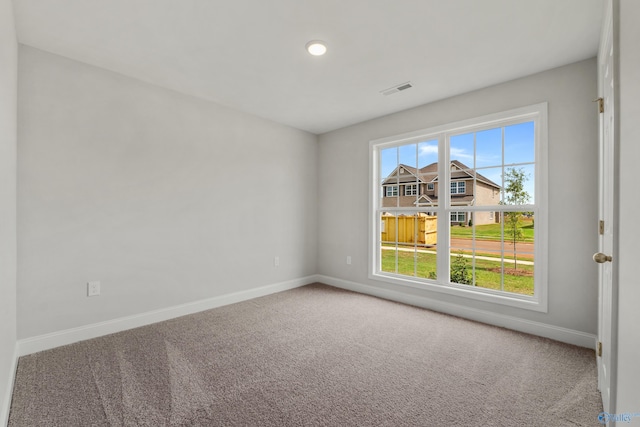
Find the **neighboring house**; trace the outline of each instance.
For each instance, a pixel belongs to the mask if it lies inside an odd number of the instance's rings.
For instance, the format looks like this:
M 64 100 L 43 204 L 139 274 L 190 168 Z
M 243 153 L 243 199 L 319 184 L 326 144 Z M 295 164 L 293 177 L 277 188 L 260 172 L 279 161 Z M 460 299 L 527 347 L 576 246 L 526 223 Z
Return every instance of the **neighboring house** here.
M 383 194 L 382 207 L 434 207 L 438 205 L 438 195 L 437 162 L 418 169 L 401 164 L 382 182 Z M 451 206 L 472 206 L 495 205 L 499 204 L 501 187 L 457 160 L 452 160 L 451 165 Z M 475 217 L 476 225 L 495 223 L 499 222 L 499 217 L 494 211 L 489 212 L 476 212 Z M 451 223 L 467 224 L 471 218 L 471 212 L 451 212 Z M 474 191 L 474 177 L 475 179 L 475 194 Z

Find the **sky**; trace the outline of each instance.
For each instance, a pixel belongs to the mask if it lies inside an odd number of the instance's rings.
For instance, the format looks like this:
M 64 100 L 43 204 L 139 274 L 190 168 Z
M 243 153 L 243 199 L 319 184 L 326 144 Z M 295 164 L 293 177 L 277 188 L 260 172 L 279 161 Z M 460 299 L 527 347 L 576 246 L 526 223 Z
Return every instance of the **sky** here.
M 505 168 L 513 167 L 524 170 L 528 177 L 525 188 L 531 197 L 530 202 L 534 203 L 534 164 L 535 160 L 534 133 L 533 121 L 476 132 L 466 133 L 450 136 L 450 160 L 458 160 L 470 168 L 476 168 L 477 172 L 503 187 L 502 176 L 503 160 Z M 397 147 L 381 150 L 381 180 L 389 175 L 400 163 L 410 166 L 420 168 L 437 161 L 438 155 L 438 140 L 427 140 Z

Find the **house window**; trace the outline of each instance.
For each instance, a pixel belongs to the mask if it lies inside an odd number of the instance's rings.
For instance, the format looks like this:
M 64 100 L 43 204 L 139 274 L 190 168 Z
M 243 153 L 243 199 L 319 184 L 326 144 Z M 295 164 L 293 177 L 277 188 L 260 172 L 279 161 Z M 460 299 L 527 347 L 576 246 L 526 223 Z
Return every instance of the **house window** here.
M 451 222 L 460 223 L 464 223 L 466 219 L 466 213 L 464 212 L 451 212 L 450 216 L 451 220 Z
M 398 196 L 398 186 L 396 185 L 385 186 L 386 192 L 385 196 L 388 197 L 393 197 Z
M 418 188 L 417 184 L 406 184 L 405 187 L 405 196 L 413 196 L 418 194 L 418 192 L 417 188 Z
M 547 308 L 547 284 L 546 277 L 547 255 L 547 104 L 543 103 L 402 135 L 371 141 L 371 243 L 369 273 L 370 279 L 452 294 L 463 297 L 545 312 Z M 441 182 L 429 205 L 400 200 L 392 207 L 383 204 L 383 195 L 398 195 L 387 185 L 382 196 L 380 183 L 388 180 L 401 164 L 411 164 L 419 180 L 429 183 L 426 189 L 435 190 L 434 182 Z M 414 187 L 406 185 L 405 195 L 414 194 Z
M 451 185 L 451 194 L 465 194 L 466 192 L 466 185 L 465 181 L 460 181 L 454 182 L 456 181 L 452 182 L 451 181 L 450 187 Z

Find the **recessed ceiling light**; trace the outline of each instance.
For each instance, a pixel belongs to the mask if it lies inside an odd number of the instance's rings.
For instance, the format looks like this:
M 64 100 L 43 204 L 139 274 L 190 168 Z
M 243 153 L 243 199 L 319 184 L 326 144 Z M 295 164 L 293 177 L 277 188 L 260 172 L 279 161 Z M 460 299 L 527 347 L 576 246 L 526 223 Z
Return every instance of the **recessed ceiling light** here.
M 312 55 L 316 56 L 320 56 L 325 54 L 327 50 L 327 48 L 324 42 L 318 40 L 314 40 L 307 43 L 306 46 L 307 51 Z

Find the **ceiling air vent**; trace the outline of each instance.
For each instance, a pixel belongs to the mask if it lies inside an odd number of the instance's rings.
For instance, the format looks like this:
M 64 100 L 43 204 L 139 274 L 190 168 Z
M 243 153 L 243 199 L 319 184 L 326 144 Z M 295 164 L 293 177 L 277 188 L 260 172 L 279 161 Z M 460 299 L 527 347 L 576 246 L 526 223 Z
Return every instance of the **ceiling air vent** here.
M 406 90 L 413 87 L 413 86 L 410 82 L 406 82 L 400 84 L 384 90 L 379 92 L 386 96 L 402 91 Z

